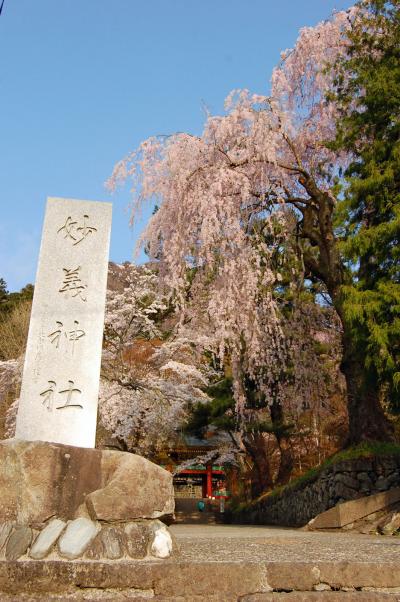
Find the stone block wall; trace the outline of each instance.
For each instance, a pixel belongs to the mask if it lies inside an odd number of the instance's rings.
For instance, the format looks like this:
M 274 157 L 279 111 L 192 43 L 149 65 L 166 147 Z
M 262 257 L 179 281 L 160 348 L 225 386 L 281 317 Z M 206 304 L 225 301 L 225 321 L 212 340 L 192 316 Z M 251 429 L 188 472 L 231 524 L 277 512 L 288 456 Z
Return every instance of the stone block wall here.
M 305 525 L 318 514 L 325 511 L 339 503 L 382 492 L 400 486 L 400 456 L 382 456 L 371 458 L 364 458 L 342 461 L 326 468 L 310 479 L 287 487 L 277 494 L 263 499 L 239 511 L 232 513 L 232 522 L 239 523 L 266 524 L 297 527 Z

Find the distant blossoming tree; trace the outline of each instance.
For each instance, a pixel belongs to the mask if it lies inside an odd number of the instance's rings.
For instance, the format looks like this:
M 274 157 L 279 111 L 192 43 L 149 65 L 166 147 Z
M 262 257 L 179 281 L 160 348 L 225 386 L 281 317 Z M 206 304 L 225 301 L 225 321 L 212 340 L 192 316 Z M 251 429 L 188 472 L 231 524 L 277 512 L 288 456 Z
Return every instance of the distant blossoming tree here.
M 105 340 L 102 367 L 102 375 L 99 398 L 99 414 L 101 425 L 127 449 L 151 457 L 163 449 L 168 449 L 179 437 L 191 404 L 207 400 L 207 396 L 198 387 L 207 385 L 213 371 L 202 357 L 201 348 L 183 335 L 183 331 L 178 335 L 163 331 L 162 320 L 172 305 L 170 295 L 159 292 L 157 272 L 147 267 L 126 264 L 123 271 L 124 286 L 122 290 L 107 290 L 105 325 Z
M 132 177 L 136 194 L 134 212 L 143 203 L 158 200 L 160 207 L 151 219 L 142 239 L 152 257 L 161 259 L 160 274 L 171 288 L 184 308 L 192 287 L 207 287 L 207 313 L 222 356 L 227 349 L 232 361 L 237 409 L 244 408 L 246 402 L 245 375 L 257 380 L 259 387 L 270 400 L 283 397 L 277 388 L 288 357 L 276 294 L 282 277 L 273 260 L 289 238 L 295 241 L 305 278 L 320 285 L 336 311 L 341 323 L 344 359 L 342 367 L 346 380 L 351 441 L 388 438 L 391 431 L 376 394 L 366 392 L 360 379 L 362 366 L 346 360 L 352 353 L 352 326 L 345 315 L 343 285 L 353 277 L 342 257 L 334 220 L 338 197 L 337 178 L 350 161 L 349 153 L 332 150 L 328 142 L 335 139 L 338 110 L 334 101 L 329 100 L 329 93 L 335 89 L 335 72 L 329 67 L 349 51 L 348 32 L 363 9 L 354 8 L 346 12 L 335 13 L 331 19 L 311 28 L 302 29 L 294 49 L 283 52 L 281 64 L 273 71 L 270 96 L 252 95 L 246 90 L 236 91 L 227 98 L 225 116 L 208 116 L 202 137 L 181 133 L 168 137 L 147 139 L 138 149 L 116 165 L 109 183 L 110 188 Z
M 158 289 L 158 278 L 156 272 L 144 266 L 139 267 L 129 264 L 124 271 L 125 281 L 123 290 L 107 290 L 107 300 L 105 320 L 105 335 L 107 346 L 119 351 L 125 348 L 126 344 L 137 338 L 149 339 L 162 336 L 156 320 L 168 309 L 168 297 L 161 294 Z

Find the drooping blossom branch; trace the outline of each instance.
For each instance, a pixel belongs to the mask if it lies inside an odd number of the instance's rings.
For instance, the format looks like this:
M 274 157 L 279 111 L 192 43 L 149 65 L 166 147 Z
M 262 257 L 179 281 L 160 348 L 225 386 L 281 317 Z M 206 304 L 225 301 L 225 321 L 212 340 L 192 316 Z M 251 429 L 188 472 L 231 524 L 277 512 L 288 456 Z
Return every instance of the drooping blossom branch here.
M 168 137 L 148 139 L 134 152 L 117 164 L 108 184 L 112 188 L 129 178 L 133 181 L 134 199 L 133 220 L 140 206 L 156 199 L 160 207 L 150 220 L 141 240 L 153 258 L 161 258 L 160 275 L 175 294 L 182 309 L 187 308 L 188 290 L 207 288 L 206 312 L 222 358 L 229 352 L 235 377 L 235 394 L 239 411 L 244 406 L 243 373 L 250 375 L 271 399 L 282 396 L 276 386 L 288 357 L 287 343 L 282 328 L 279 308 L 274 292 L 281 276 L 273 267 L 272 259 L 286 238 L 294 234 L 287 225 L 288 207 L 297 213 L 298 237 L 304 239 L 303 249 L 305 270 L 318 274 L 332 293 L 340 280 L 340 268 L 337 250 L 333 245 L 332 214 L 336 202 L 332 187 L 339 168 L 347 165 L 349 157 L 332 151 L 326 143 L 335 137 L 337 109 L 327 96 L 334 83 L 334 75 L 328 66 L 347 53 L 348 45 L 346 32 L 357 15 L 356 8 L 345 12 L 335 13 L 331 19 L 311 28 L 302 29 L 294 49 L 283 52 L 281 64 L 273 71 L 270 96 L 250 94 L 247 90 L 235 91 L 227 98 L 225 116 L 208 116 L 202 137 L 181 133 Z M 333 280 L 329 271 L 333 263 L 338 266 Z M 320 258 L 316 260 L 313 246 L 318 246 Z

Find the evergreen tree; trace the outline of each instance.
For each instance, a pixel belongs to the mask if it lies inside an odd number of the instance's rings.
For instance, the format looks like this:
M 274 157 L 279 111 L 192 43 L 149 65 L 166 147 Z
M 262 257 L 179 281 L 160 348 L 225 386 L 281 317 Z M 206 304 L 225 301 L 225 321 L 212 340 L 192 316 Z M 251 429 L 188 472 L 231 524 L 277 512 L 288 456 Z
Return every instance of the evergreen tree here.
M 357 374 L 354 389 L 368 397 L 378 396 L 391 405 L 392 410 L 400 409 L 400 141 L 400 0 L 366 0 L 358 4 L 363 10 L 363 18 L 356 21 L 350 33 L 351 48 L 348 58 L 338 63 L 337 98 L 342 113 L 336 145 L 337 150 L 351 151 L 354 158 L 346 172 L 348 186 L 338 209 L 338 222 L 343 238 L 343 253 L 353 276 L 352 281 L 343 287 L 344 301 L 344 314 L 349 326 L 350 339 L 345 347 L 344 364 L 357 363 L 364 369 Z
M 0 303 L 4 303 L 7 299 L 8 293 L 7 289 L 7 285 L 4 279 L 2 278 L 0 278 Z
M 19 292 L 9 292 L 7 289 L 7 285 L 4 279 L 0 277 L 0 318 L 6 319 L 11 311 L 19 304 L 24 301 L 31 301 L 33 297 L 34 287 L 32 284 L 28 284 L 23 287 Z

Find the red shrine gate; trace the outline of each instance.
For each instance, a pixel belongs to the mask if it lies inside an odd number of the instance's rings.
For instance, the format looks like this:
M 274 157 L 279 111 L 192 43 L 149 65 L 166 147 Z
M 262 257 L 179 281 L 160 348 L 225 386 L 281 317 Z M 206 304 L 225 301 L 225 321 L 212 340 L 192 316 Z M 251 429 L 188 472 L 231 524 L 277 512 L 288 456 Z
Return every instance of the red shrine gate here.
M 210 499 L 225 498 L 229 497 L 226 487 L 226 476 L 223 467 L 209 464 L 207 465 L 197 465 L 189 467 L 185 469 L 174 477 L 174 482 L 175 496 L 183 498 L 206 498 Z
M 227 481 L 226 473 L 223 466 L 210 463 L 204 464 L 200 463 L 202 456 L 217 448 L 217 443 L 216 438 L 213 434 L 209 434 L 208 438 L 202 439 L 193 436 L 185 435 L 181 435 L 181 441 L 172 448 L 165 451 L 160 459 L 160 464 L 166 469 L 175 474 L 174 477 L 174 489 L 176 498 L 190 498 L 199 500 L 204 499 L 226 499 L 231 495 L 227 490 L 226 480 Z M 189 465 L 178 473 L 175 472 L 178 466 L 187 464 Z

